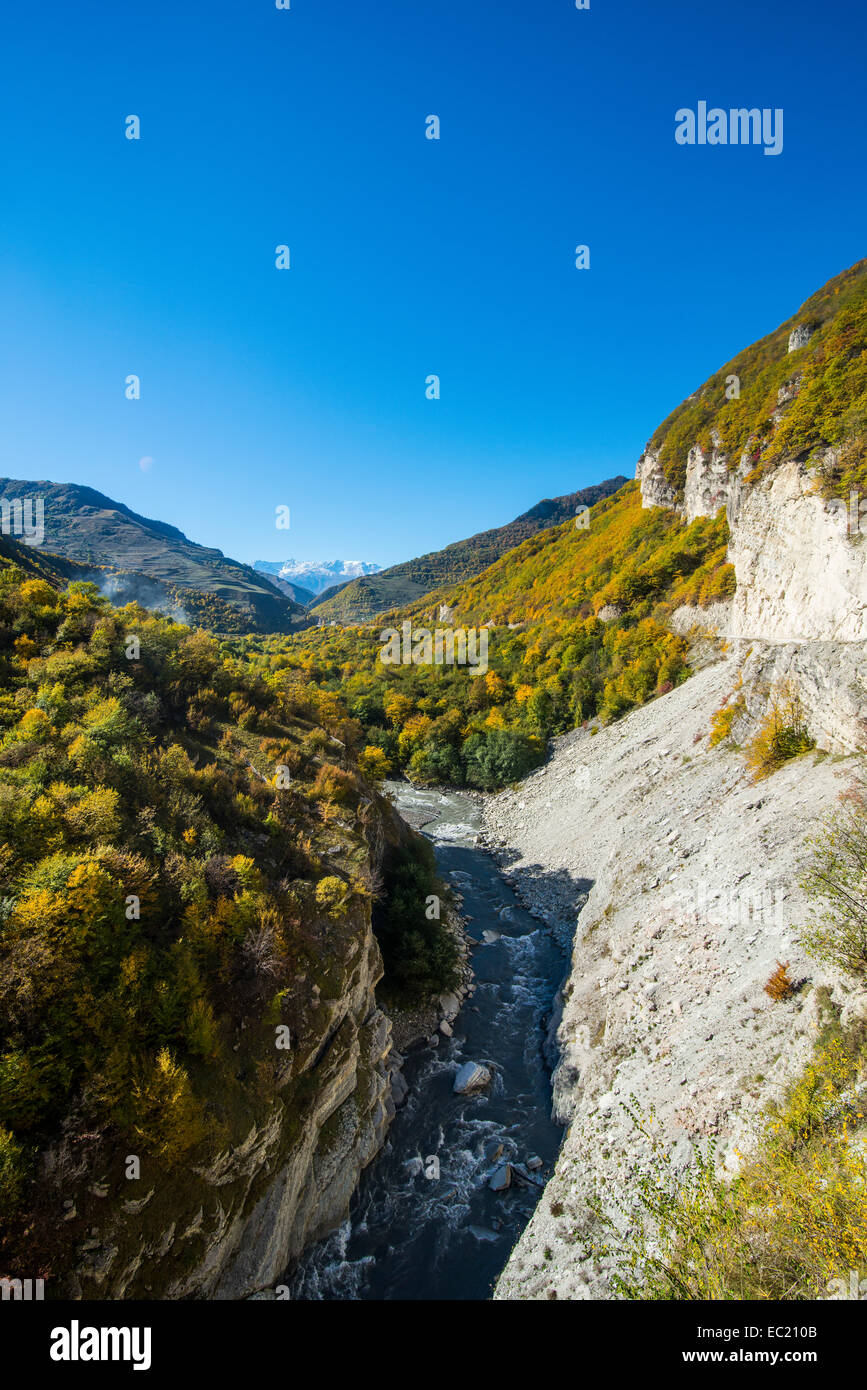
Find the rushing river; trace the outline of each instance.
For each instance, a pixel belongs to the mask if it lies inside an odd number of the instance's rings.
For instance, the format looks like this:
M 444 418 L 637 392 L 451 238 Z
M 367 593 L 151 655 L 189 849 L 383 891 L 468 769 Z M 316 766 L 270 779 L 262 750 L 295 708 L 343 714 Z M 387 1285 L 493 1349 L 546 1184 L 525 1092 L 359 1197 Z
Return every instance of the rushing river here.
M 533 1175 L 544 1182 L 551 1170 L 563 1132 L 550 1121 L 551 1087 L 543 1055 L 543 1023 L 566 968 L 566 958 L 547 928 L 522 909 L 489 855 L 474 845 L 480 808 L 470 797 L 392 784 L 396 805 L 433 841 L 441 876 L 462 894 L 469 935 L 482 944 L 472 951 L 476 990 L 454 1022 L 454 1037 L 410 1051 L 404 1070 L 410 1093 L 395 1117 L 384 1148 L 364 1173 L 347 1221 L 327 1239 L 310 1248 L 288 1281 L 294 1298 L 331 1300 L 444 1299 L 486 1299 L 537 1202 L 541 1188 L 513 1186 L 499 1194 L 489 1189 L 491 1140 L 504 1146 L 503 1159 L 523 1163 L 531 1156 L 541 1157 L 544 1167 Z M 492 1086 L 468 1097 L 453 1094 L 454 1072 L 466 1060 L 483 1062 L 494 1072 Z

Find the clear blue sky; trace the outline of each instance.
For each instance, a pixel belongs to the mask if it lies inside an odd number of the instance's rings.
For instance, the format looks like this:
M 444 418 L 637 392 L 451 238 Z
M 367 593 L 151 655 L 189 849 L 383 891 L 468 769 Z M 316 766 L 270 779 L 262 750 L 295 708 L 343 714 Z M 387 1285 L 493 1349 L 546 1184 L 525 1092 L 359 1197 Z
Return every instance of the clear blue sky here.
M 867 24 L 861 4 L 596 0 L 582 13 L 568 0 L 294 0 L 286 13 L 267 0 L 143 0 L 133 5 L 53 0 L 6 9 L 1 39 L 0 470 L 13 476 L 84 482 L 241 560 L 351 557 L 390 563 L 506 521 L 537 501 L 632 468 L 657 422 L 732 353 L 775 326 L 826 279 L 866 254 L 864 71 Z M 675 110 L 698 104 L 784 108 L 784 153 L 770 158 L 759 148 L 681 148 L 674 142 Z M 575 244 L 591 245 L 591 270 L 574 269 Z M 123 398 L 127 374 L 141 376 L 142 400 Z M 442 400 L 425 400 L 425 377 L 441 376 Z M 291 507 L 291 531 L 275 530 L 274 507 Z M 126 115 L 141 117 L 141 141 L 124 139 Z M 291 246 L 291 270 L 274 269 L 277 244 Z M 424 139 L 427 115 L 441 117 L 440 142 Z

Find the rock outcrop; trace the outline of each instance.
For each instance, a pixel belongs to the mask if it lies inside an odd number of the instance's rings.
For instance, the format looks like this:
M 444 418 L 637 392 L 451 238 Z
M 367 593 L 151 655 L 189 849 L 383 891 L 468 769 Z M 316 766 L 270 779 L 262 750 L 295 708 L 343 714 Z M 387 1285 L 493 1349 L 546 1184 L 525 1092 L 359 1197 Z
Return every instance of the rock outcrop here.
M 356 900 L 349 913 L 328 926 L 328 974 L 324 985 L 310 981 L 309 1006 L 293 1031 L 290 1050 L 276 1053 L 272 1080 L 251 1081 L 250 1094 L 231 1141 L 183 1171 L 166 1171 L 143 1161 L 141 1179 L 127 1180 L 120 1158 L 84 1190 L 74 1187 L 68 1210 L 86 1235 L 77 1247 L 78 1261 L 57 1290 L 73 1298 L 244 1298 L 272 1285 L 306 1246 L 344 1219 L 361 1173 L 381 1147 L 398 1100 L 406 1093 L 398 1070 L 403 1060 L 392 1048 L 391 1022 L 377 1005 L 375 991 L 382 974 L 381 954 L 372 930 L 370 904 Z M 346 833 L 346 849 L 356 864 L 360 847 L 367 851 L 371 872 L 379 869 L 385 836 L 400 838 L 410 833 L 383 802 L 368 820 L 363 845 L 356 829 Z
M 737 588 L 732 607 L 729 636 L 773 642 L 864 642 L 867 638 L 867 548 L 860 530 L 851 535 L 837 503 L 826 501 L 817 490 L 816 474 L 794 460 L 784 462 L 767 478 L 751 488 L 739 480 L 729 495 L 730 559 L 735 568 Z
M 554 1114 L 567 1127 L 560 1155 L 544 1196 L 498 1282 L 496 1298 L 611 1298 L 610 1265 L 592 1255 L 592 1199 L 625 1199 L 648 1149 L 626 1108 L 635 1097 L 645 1115 L 653 1108 L 675 1170 L 690 1159 L 692 1142 L 716 1141 L 732 1165 L 735 1150 L 748 1151 L 754 1122 L 768 1099 L 779 1096 L 810 1055 L 819 1019 L 819 986 L 826 985 L 846 1004 L 844 983 L 817 970 L 797 944 L 793 931 L 805 910 L 798 867 L 805 837 L 846 786 L 853 764 L 814 753 L 793 761 L 757 787 L 750 781 L 739 753 L 708 745 L 709 718 L 740 675 L 740 658 L 730 653 L 708 664 L 683 685 L 595 735 L 581 729 L 558 740 L 548 766 L 487 804 L 487 839 L 508 865 L 509 880 L 548 916 L 552 899 L 545 886 L 572 879 L 577 904 L 588 879 L 593 886 L 577 920 L 571 973 L 563 985 L 555 1024 Z M 779 959 L 808 984 L 787 1004 L 773 1004 L 763 988 Z
M 867 660 L 867 547 L 858 500 L 826 499 L 819 490 L 819 472 L 794 459 L 785 460 L 764 478 L 750 483 L 744 459 L 735 472 L 728 471 L 724 456 L 715 451 L 708 459 L 696 445 L 689 452 L 683 498 L 678 502 L 662 474 L 658 457 L 648 451 L 636 468 L 644 507 L 664 506 L 677 509 L 688 523 L 726 506 L 730 538 L 727 558 L 735 570 L 736 590 L 732 600 L 703 609 L 679 609 L 671 616 L 670 627 L 683 634 L 713 633 L 732 644 L 743 660 L 743 697 L 755 724 L 765 711 L 769 689 L 783 680 L 793 681 L 809 714 L 811 731 L 821 749 L 847 754 L 862 746 L 867 723 L 867 690 L 863 678 Z
M 799 947 L 795 929 L 808 910 L 800 884 L 805 841 L 851 779 L 867 730 L 867 555 L 857 510 L 821 496 L 820 472 L 791 457 L 756 479 L 747 453 L 733 464 L 715 441 L 709 452 L 696 444 L 688 451 L 684 485 L 677 495 L 656 452 L 648 448 L 637 467 L 644 507 L 675 508 L 688 523 L 726 507 L 736 591 L 731 601 L 674 611 L 669 625 L 692 638 L 695 673 L 686 683 L 598 733 L 581 729 L 558 740 L 548 766 L 488 803 L 487 840 L 502 855 L 511 883 L 546 917 L 553 901 L 545 883 L 573 882 L 578 907 L 581 889 L 593 883 L 576 923 L 571 973 L 564 983 L 552 1031 L 555 1115 L 566 1127 L 563 1147 L 546 1192 L 499 1280 L 495 1298 L 612 1298 L 611 1262 L 594 1254 L 594 1203 L 621 1213 L 650 1150 L 630 1111 L 654 1112 L 674 1172 L 691 1161 L 692 1145 L 714 1139 L 721 1162 L 733 1172 L 754 1139 L 758 1117 L 802 1070 L 812 1051 L 829 999 L 844 1018 L 859 1017 L 865 1000 L 845 979 L 820 969 Z M 783 685 L 798 692 L 817 751 L 793 760 L 757 786 L 736 750 L 708 744 L 711 717 L 724 703 L 736 703 L 732 734 L 742 744 L 766 715 L 770 691 Z M 773 1003 L 763 988 L 780 960 L 804 986 L 785 1004 Z M 810 334 L 797 329 L 789 350 L 803 346 Z M 782 409 L 798 388 L 777 396 Z

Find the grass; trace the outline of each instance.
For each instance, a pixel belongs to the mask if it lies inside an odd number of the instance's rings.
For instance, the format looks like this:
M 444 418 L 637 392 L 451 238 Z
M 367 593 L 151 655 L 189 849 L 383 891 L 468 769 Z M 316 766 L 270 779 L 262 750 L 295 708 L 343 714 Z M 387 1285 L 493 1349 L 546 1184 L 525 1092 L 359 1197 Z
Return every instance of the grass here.
M 841 1034 L 839 1027 L 827 1030 L 815 1054 L 779 1109 L 766 1112 L 756 1147 L 731 1181 L 719 1174 L 715 1143 L 693 1148 L 693 1162 L 683 1175 L 675 1179 L 653 1113 L 646 1117 L 634 1105 L 630 1111 L 637 1129 L 650 1145 L 650 1162 L 635 1186 L 635 1202 L 614 1212 L 596 1203 L 603 1236 L 593 1247 L 598 1255 L 614 1256 L 614 1287 L 621 1297 L 632 1300 L 805 1300 L 825 1298 L 850 1271 L 867 1269 L 867 1133 L 858 1085 L 867 1073 L 864 1034 Z

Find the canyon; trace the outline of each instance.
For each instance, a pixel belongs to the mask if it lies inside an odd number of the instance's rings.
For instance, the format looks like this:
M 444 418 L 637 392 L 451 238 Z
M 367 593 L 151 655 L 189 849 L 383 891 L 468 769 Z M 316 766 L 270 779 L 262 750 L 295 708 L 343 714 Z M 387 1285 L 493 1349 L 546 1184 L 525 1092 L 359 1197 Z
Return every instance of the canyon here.
M 829 1018 L 867 1019 L 867 994 L 850 979 L 807 958 L 793 931 L 809 910 L 800 879 L 805 842 L 859 771 L 867 710 L 864 670 L 867 600 L 862 539 L 844 534 L 803 463 L 789 458 L 756 487 L 697 447 L 690 452 L 682 501 L 665 490 L 655 454 L 645 454 L 636 468 L 645 506 L 679 506 L 688 521 L 726 504 L 737 589 L 732 601 L 672 614 L 672 626 L 689 636 L 694 674 L 686 683 L 605 730 L 577 730 L 557 740 L 548 765 L 490 801 L 485 818 L 487 840 L 527 903 L 551 921 L 563 914 L 562 897 L 547 882 L 591 879 L 593 886 L 576 920 L 571 972 L 561 987 L 559 1020 L 552 1030 L 555 1114 L 565 1126 L 562 1150 L 546 1192 L 497 1284 L 498 1299 L 610 1299 L 612 1262 L 594 1253 L 595 1202 L 622 1224 L 651 1147 L 634 1116 L 652 1111 L 674 1175 L 691 1161 L 692 1146 L 714 1142 L 722 1171 L 735 1174 L 754 1143 L 767 1103 L 780 1100 L 808 1061 L 818 1034 Z M 768 690 L 781 680 L 795 683 L 817 747 L 756 785 L 736 748 L 708 744 L 711 717 L 736 691 L 743 705 L 731 728 L 736 743 L 747 742 L 767 708 Z M 806 984 L 788 1003 L 774 1004 L 763 987 L 780 959 Z

